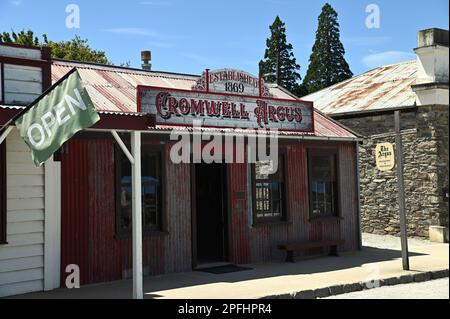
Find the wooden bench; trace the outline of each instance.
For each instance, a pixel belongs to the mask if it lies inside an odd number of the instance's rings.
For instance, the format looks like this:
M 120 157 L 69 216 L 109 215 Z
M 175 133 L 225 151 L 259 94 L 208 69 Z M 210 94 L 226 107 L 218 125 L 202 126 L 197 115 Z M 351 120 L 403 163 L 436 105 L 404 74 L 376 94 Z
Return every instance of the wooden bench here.
M 294 242 L 290 242 L 286 244 L 277 246 L 280 249 L 286 251 L 286 262 L 295 262 L 294 256 L 294 252 L 301 251 L 313 248 L 326 247 L 330 247 L 330 251 L 329 255 L 334 256 L 338 256 L 338 252 L 337 247 L 345 243 L 345 240 L 322 240 L 318 241 L 312 241 Z

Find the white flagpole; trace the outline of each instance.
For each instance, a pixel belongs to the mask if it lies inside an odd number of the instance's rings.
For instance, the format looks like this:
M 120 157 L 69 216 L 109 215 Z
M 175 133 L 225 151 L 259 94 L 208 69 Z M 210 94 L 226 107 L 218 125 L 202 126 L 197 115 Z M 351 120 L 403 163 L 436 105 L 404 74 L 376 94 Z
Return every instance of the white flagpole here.
M 132 214 L 132 232 L 133 262 L 133 299 L 143 299 L 143 284 L 142 261 L 142 211 L 141 188 L 141 133 L 134 130 L 131 134 L 131 148 L 132 156 L 134 160 L 134 164 L 132 164 L 132 206 L 133 210 Z

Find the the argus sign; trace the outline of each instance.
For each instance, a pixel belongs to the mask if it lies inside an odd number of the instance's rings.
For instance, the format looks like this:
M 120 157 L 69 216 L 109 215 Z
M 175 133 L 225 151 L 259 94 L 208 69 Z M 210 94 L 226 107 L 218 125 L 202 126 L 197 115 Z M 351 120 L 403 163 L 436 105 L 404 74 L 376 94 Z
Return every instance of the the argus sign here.
M 141 112 L 155 114 L 157 124 L 192 126 L 195 120 L 201 120 L 203 126 L 236 128 L 273 129 L 290 131 L 313 132 L 313 110 L 312 103 L 294 100 L 275 99 L 267 97 L 249 96 L 234 94 L 218 93 L 182 90 L 143 86 L 138 86 L 138 95 Z
M 381 171 L 388 171 L 393 169 L 395 165 L 394 148 L 392 144 L 390 143 L 379 143 L 381 144 L 377 144 L 375 151 L 377 168 Z
M 62 82 L 55 86 L 23 115 L 15 123 L 19 131 L 21 136 L 32 151 L 32 156 L 36 166 L 40 166 L 44 162 L 56 151 L 60 148 L 63 143 L 69 139 L 77 132 L 96 123 L 100 119 L 85 88 L 82 85 L 78 72 L 75 70 L 66 78 Z

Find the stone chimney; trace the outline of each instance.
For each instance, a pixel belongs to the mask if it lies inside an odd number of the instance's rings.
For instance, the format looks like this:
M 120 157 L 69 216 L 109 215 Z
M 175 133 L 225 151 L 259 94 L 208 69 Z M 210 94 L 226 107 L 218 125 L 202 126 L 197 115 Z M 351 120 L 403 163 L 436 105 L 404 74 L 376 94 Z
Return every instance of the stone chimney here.
M 449 30 L 433 28 L 424 30 L 418 32 L 418 47 L 414 50 L 417 56 L 417 78 L 416 83 L 412 88 L 417 96 L 416 102 L 418 106 L 423 105 L 449 105 L 449 98 L 448 94 L 449 84 Z
M 143 63 L 142 65 L 142 69 L 147 70 L 151 70 L 151 62 L 150 64 L 151 58 L 151 51 L 141 51 L 141 59 Z

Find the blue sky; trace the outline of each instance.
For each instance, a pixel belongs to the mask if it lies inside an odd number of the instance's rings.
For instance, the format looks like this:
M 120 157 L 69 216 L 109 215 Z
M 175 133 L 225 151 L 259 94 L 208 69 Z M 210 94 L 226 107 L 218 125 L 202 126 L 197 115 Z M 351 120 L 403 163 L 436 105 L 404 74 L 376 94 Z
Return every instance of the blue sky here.
M 317 0 L 227 0 L 223 1 L 205 0 L 160 0 L 96 1 L 78 0 L 66 1 L 44 0 L 0 0 L 0 31 L 31 29 L 38 34 L 46 33 L 51 40 L 68 40 L 77 35 L 89 39 L 89 43 L 93 48 L 105 51 L 110 59 L 117 64 L 129 61 L 133 67 L 140 67 L 140 51 L 147 48 L 152 51 L 153 69 L 166 71 L 199 74 L 206 68 L 215 69 L 225 67 L 239 68 L 257 75 L 258 61 L 263 57 L 266 39 L 269 35 L 269 27 L 277 14 L 286 24 L 288 41 L 292 43 L 302 77 L 306 72 L 317 25 L 317 18 L 325 1 Z M 414 59 L 413 49 L 416 45 L 416 34 L 418 30 L 433 27 L 448 29 L 449 0 L 330 0 L 329 2 L 339 14 L 342 41 L 346 50 L 346 58 L 353 72 L 359 74 L 380 65 Z M 80 28 L 66 28 L 66 6 L 73 3 L 80 7 Z M 380 28 L 367 29 L 365 21 L 368 15 L 365 8 L 372 3 L 380 8 Z

